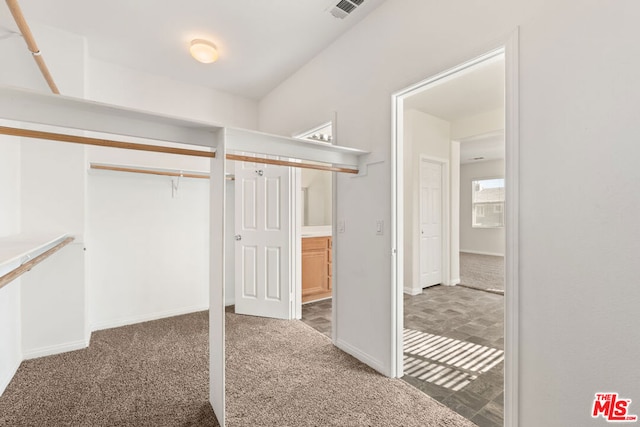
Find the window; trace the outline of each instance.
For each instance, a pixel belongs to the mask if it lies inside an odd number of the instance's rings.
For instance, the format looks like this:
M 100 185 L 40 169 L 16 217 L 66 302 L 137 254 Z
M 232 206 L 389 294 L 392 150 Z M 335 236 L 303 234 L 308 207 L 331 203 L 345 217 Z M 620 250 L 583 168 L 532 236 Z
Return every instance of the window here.
M 300 139 L 304 139 L 314 141 L 327 143 L 331 143 L 333 138 L 332 135 L 332 121 L 324 124 L 303 133 L 293 137 Z
M 498 228 L 504 226 L 504 211 L 505 191 L 503 178 L 496 178 L 492 179 L 472 180 L 472 228 Z

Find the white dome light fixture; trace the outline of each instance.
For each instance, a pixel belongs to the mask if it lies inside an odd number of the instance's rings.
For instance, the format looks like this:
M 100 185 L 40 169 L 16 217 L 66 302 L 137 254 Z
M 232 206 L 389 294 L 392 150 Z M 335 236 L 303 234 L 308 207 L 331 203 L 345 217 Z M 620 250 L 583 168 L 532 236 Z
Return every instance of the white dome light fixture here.
M 207 40 L 201 39 L 195 39 L 191 41 L 190 48 L 190 52 L 193 58 L 202 63 L 211 63 L 215 62 L 218 58 L 218 52 L 216 46 L 211 42 Z

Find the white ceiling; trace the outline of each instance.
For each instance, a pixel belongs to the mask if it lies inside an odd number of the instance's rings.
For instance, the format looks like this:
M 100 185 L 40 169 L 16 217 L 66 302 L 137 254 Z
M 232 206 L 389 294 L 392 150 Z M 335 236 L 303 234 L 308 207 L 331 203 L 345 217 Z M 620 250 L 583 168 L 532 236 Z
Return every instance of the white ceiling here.
M 504 56 L 500 55 L 455 75 L 454 77 L 447 78 L 423 91 L 405 100 L 405 108 L 418 110 L 448 121 L 453 122 L 500 108 L 504 108 L 504 89 L 505 85 Z M 504 159 L 504 131 L 480 135 L 475 135 L 461 141 L 461 164 L 482 161 Z
M 460 148 L 460 163 L 465 164 L 493 160 L 504 159 L 505 155 L 505 148 L 504 144 L 505 140 L 504 131 L 498 131 L 472 137 L 462 140 Z
M 416 109 L 451 122 L 502 107 L 504 103 L 504 89 L 505 85 L 504 64 L 504 56 L 500 55 L 462 72 L 456 74 L 454 78 L 447 78 L 405 101 L 405 108 Z
M 343 20 L 334 18 L 329 12 L 340 0 L 192 0 L 187 2 L 147 0 L 120 0 L 98 1 L 76 0 L 22 0 L 20 4 L 28 23 L 39 23 L 87 37 L 90 57 L 178 80 L 213 88 L 255 99 L 260 99 L 326 47 L 340 35 L 362 19 L 385 0 L 367 0 Z M 220 59 L 215 64 L 199 64 L 188 53 L 189 42 L 195 38 L 209 39 L 219 47 Z M 4 2 L 0 2 L 0 26 L 13 30 L 17 29 Z

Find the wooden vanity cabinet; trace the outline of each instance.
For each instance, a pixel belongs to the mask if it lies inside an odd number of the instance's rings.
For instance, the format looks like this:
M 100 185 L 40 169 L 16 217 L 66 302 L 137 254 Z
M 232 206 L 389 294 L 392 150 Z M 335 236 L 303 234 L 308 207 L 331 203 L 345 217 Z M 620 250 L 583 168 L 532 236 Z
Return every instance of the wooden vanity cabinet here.
M 310 237 L 302 239 L 302 303 L 329 297 L 332 295 L 332 256 L 331 252 L 332 240 L 331 236 L 325 236 L 321 237 Z

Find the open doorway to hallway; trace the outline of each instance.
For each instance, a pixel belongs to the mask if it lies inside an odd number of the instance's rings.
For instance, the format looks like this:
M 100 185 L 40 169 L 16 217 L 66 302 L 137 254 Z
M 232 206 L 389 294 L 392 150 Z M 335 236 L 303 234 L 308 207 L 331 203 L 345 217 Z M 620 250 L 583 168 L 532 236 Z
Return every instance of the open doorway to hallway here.
M 504 53 L 497 52 L 481 61 L 404 96 L 401 116 L 403 155 L 399 160 L 403 181 L 404 265 L 399 265 L 404 271 L 403 379 L 480 426 L 502 426 L 504 417 L 504 321 L 505 181 L 505 64 Z

